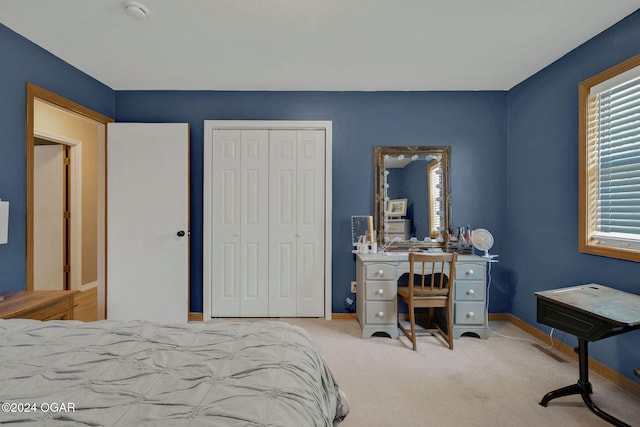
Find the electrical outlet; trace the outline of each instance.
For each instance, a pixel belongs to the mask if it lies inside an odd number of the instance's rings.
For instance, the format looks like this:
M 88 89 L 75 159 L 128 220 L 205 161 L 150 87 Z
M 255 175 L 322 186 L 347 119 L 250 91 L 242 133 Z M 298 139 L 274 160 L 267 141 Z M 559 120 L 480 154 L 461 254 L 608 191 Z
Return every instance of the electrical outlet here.
M 357 283 L 356 281 L 352 281 L 351 284 L 351 291 L 352 293 L 356 293 L 356 289 Z

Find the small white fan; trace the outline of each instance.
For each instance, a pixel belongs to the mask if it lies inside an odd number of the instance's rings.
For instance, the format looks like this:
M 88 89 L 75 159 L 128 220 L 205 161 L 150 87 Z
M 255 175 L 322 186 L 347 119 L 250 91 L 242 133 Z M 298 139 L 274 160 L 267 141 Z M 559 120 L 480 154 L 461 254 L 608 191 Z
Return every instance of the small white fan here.
M 489 231 L 485 229 L 480 228 L 472 231 L 471 240 L 472 243 L 475 248 L 481 251 L 484 251 L 484 257 L 488 258 L 492 258 L 498 255 L 490 255 L 489 252 L 494 243 L 494 239 L 492 235 Z

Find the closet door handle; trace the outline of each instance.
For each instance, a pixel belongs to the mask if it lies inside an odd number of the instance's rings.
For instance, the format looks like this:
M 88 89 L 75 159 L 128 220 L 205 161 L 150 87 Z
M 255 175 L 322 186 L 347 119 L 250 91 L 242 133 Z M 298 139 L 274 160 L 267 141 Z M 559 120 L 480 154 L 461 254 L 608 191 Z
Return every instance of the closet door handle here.
M 184 237 L 186 233 L 184 232 L 186 231 L 181 230 L 177 232 L 177 236 L 180 237 Z

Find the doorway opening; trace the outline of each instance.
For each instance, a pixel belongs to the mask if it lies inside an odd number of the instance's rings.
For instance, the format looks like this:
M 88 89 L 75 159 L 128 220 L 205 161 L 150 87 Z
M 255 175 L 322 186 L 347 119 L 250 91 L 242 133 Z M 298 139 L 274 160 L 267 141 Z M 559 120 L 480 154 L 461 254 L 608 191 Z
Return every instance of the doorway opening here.
M 106 126 L 112 119 L 37 86 L 27 82 L 27 118 L 26 141 L 27 175 L 27 253 L 26 290 L 38 290 L 45 286 L 54 286 L 50 282 L 57 282 L 57 289 L 66 289 L 82 291 L 82 297 L 77 298 L 97 307 L 97 313 L 91 316 L 101 319 L 105 318 L 106 305 Z M 51 222 L 56 224 L 55 240 L 38 233 L 44 224 L 39 212 L 42 194 L 37 184 L 37 162 L 40 155 L 35 152 L 47 152 L 46 146 L 54 158 L 59 156 L 61 168 L 57 160 L 52 160 L 59 185 L 53 194 L 60 193 L 56 205 L 60 206 Z M 61 272 L 39 281 L 37 276 L 42 263 L 57 264 Z M 45 256 L 37 256 L 44 250 Z M 65 151 L 69 158 L 65 162 Z

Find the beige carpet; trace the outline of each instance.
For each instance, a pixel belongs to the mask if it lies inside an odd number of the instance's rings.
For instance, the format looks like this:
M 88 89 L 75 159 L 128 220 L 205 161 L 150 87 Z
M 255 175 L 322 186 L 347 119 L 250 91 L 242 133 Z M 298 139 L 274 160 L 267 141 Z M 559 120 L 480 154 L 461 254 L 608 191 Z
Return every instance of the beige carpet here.
M 352 412 L 341 425 L 345 427 L 450 426 L 611 426 L 591 412 L 577 395 L 555 399 L 545 408 L 538 404 L 543 395 L 554 389 L 575 383 L 578 376 L 578 364 L 557 351 L 545 349 L 546 344 L 536 340 L 509 322 L 490 322 L 491 329 L 504 335 L 531 339 L 536 342 L 505 338 L 494 334 L 487 341 L 466 336 L 456 341 L 453 352 L 432 336 L 418 337 L 418 352 L 410 351 L 408 340 L 379 337 L 361 339 L 359 326 L 356 320 L 280 319 L 307 329 L 317 341 L 342 390 L 347 394 Z M 594 392 L 592 398 L 601 408 L 631 425 L 640 427 L 640 398 L 615 385 L 595 373 L 591 373 L 590 378 Z

